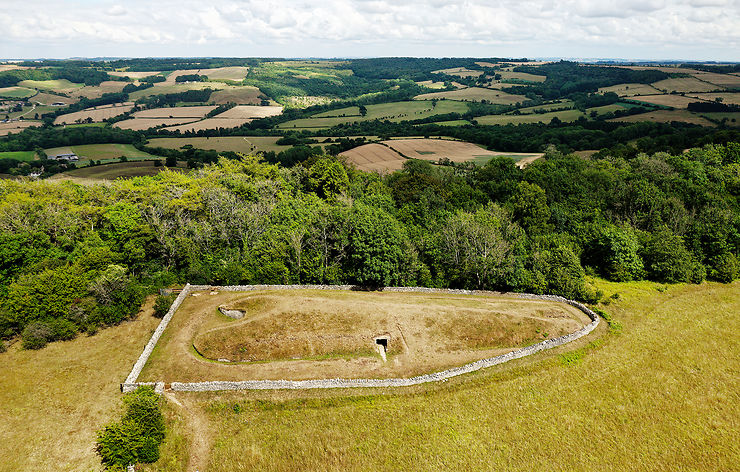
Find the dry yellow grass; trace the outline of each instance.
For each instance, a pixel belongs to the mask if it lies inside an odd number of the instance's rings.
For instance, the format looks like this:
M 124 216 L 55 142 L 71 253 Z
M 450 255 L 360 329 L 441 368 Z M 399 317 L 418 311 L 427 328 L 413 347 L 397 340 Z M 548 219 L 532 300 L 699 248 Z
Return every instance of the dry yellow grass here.
M 240 81 L 244 79 L 249 71 L 249 67 L 235 66 L 225 67 L 209 69 L 202 69 L 200 72 L 201 75 L 206 75 L 210 79 L 214 80 L 223 79 L 227 80 Z
M 662 123 L 669 123 L 673 121 L 683 122 L 711 127 L 716 125 L 708 120 L 696 114 L 691 113 L 686 110 L 659 110 L 651 112 L 617 118 L 609 120 L 607 121 L 628 122 L 635 122 L 648 121 Z
M 399 154 L 388 147 L 377 143 L 372 143 L 357 147 L 341 153 L 348 163 L 355 166 L 359 170 L 379 172 L 391 172 L 402 169 L 403 163 L 407 160 Z
M 160 126 L 173 126 L 192 122 L 197 120 L 200 118 L 134 118 L 117 122 L 112 126 L 126 129 L 140 131 L 146 130 L 153 127 Z
M 21 132 L 25 129 L 31 127 L 37 126 L 41 126 L 43 124 L 41 122 L 27 121 L 14 121 L 12 122 L 4 123 L 0 123 L 0 136 L 6 136 L 11 133 L 16 134 Z
M 238 87 L 231 87 L 216 91 L 211 94 L 210 101 L 217 104 L 235 103 L 239 105 L 259 105 L 261 102 L 261 97 L 262 95 L 258 88 L 249 86 L 242 86 Z
M 52 470 L 61 471 L 78 471 L 101 470 L 100 462 L 94 452 L 95 432 L 114 419 L 121 398 L 118 385 L 125 377 L 159 321 L 151 316 L 150 302 L 136 320 L 103 330 L 93 337 L 82 335 L 71 341 L 53 343 L 38 351 L 21 350 L 17 343 L 0 356 L 0 471 L 7 472 Z
M 696 99 L 679 95 L 674 95 L 665 94 L 661 95 L 648 95 L 635 97 L 631 97 L 631 99 L 641 102 L 648 103 L 676 108 L 687 108 L 688 104 L 697 101 Z
M 140 79 L 151 76 L 161 73 L 157 71 L 146 71 L 142 72 L 130 71 L 108 71 L 109 76 L 110 75 L 122 77 L 128 77 L 132 79 Z
M 653 95 L 661 92 L 652 86 L 652 85 L 636 83 L 627 83 L 625 84 L 620 84 L 608 87 L 599 88 L 598 91 L 603 93 L 612 92 L 621 97 L 627 97 L 639 95 Z
M 30 100 L 31 102 L 38 103 L 42 105 L 50 105 L 54 103 L 63 103 L 67 105 L 76 103 L 79 99 L 60 96 L 42 92 L 41 92 L 33 96 Z
M 714 91 L 721 87 L 698 79 L 694 77 L 682 77 L 680 78 L 673 78 L 667 79 L 653 83 L 652 86 L 659 90 L 667 93 L 674 92 L 707 92 Z
M 106 93 L 117 93 L 122 91 L 127 84 L 125 82 L 115 81 L 104 81 L 98 86 L 86 86 L 75 89 L 69 92 L 70 97 L 75 98 L 85 97 L 91 99 L 100 97 Z
M 700 71 L 696 71 L 693 75 L 697 78 L 716 85 L 720 87 L 733 88 L 735 89 L 740 88 L 740 77 L 732 74 L 722 74 Z
M 94 122 L 101 122 L 105 120 L 125 113 L 129 111 L 133 108 L 133 104 L 118 103 L 113 106 L 105 106 L 90 108 L 76 112 L 58 116 L 54 122 L 55 125 L 70 124 L 80 121 L 84 121 L 90 118 Z
M 543 82 L 546 80 L 546 76 L 519 72 L 505 71 L 500 71 L 498 72 L 503 80 L 511 80 L 509 79 L 518 80 L 522 80 L 532 82 Z
M 166 107 L 149 109 L 138 111 L 133 114 L 134 118 L 202 118 L 207 114 L 215 109 L 217 106 L 185 106 L 181 107 Z
M 471 87 L 452 91 L 435 92 L 423 94 L 414 97 L 415 100 L 422 100 L 443 99 L 465 101 L 477 101 L 486 100 L 490 103 L 495 104 L 504 104 L 508 105 L 522 102 L 528 99 L 525 96 L 509 94 L 498 90 L 478 87 Z
M 731 104 L 740 105 L 740 93 L 697 93 L 695 94 L 689 94 L 686 96 L 694 97 L 702 100 L 715 102 L 717 98 L 721 98 L 721 102 L 725 104 Z
M 223 119 L 253 119 L 262 118 L 279 115 L 283 110 L 283 106 L 261 106 L 239 105 L 215 116 L 214 118 Z
M 443 369 L 504 353 L 521 346 L 575 331 L 589 321 L 585 314 L 565 304 L 498 296 L 478 296 L 439 294 L 300 290 L 302 291 L 227 292 L 216 295 L 201 292 L 186 299 L 168 327 L 167 334 L 139 379 L 170 381 L 333 378 L 380 377 L 406 377 Z M 374 337 L 388 335 L 389 362 L 383 362 L 376 350 Z M 246 317 L 235 321 L 219 313 L 217 306 L 243 310 Z M 192 352 L 191 345 L 204 357 L 217 363 L 202 360 Z
M 740 283 L 674 287 L 665 293 L 658 293 L 656 284 L 644 282 L 627 284 L 599 283 L 608 294 L 620 292 L 620 300 L 606 307 L 625 327 L 619 335 L 596 334 L 581 342 L 581 348 L 547 352 L 509 366 L 502 366 L 425 388 L 355 392 L 249 392 L 210 394 L 186 394 L 200 414 L 209 418 L 214 433 L 209 462 L 211 471 L 368 470 L 534 470 L 735 470 L 740 458 L 736 429 L 740 418 L 740 342 L 736 334 L 740 326 Z
M 476 70 L 471 70 L 464 67 L 457 67 L 455 68 L 451 68 L 434 71 L 431 73 L 438 73 L 456 76 L 461 77 L 478 77 L 484 72 Z

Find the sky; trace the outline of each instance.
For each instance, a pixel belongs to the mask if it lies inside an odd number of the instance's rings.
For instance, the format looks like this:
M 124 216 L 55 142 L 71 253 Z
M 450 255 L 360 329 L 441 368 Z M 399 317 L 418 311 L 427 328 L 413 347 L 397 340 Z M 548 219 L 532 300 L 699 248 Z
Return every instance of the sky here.
M 252 57 L 371 57 L 375 56 L 575 58 L 579 59 L 688 60 L 740 61 L 740 0 L 319 0 L 307 1 L 275 0 L 126 0 L 0 0 L 0 59 L 92 57 L 182 57 L 205 56 Z

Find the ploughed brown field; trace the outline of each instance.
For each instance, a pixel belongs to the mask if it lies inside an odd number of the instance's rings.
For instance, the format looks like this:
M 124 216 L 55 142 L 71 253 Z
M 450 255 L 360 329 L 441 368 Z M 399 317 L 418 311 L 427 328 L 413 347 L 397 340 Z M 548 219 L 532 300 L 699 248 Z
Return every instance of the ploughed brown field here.
M 569 305 L 536 300 L 525 300 L 503 295 L 468 295 L 310 290 L 267 290 L 251 292 L 196 292 L 188 296 L 174 316 L 140 377 L 140 381 L 161 380 L 166 382 L 219 380 L 402 377 L 436 371 L 504 353 L 523 346 L 575 331 L 590 321 L 586 315 Z M 220 313 L 218 306 L 243 312 L 245 316 L 237 321 Z M 383 361 L 379 352 L 378 337 L 387 337 L 387 361 Z
M 528 162 L 542 156 L 539 155 L 490 151 L 468 142 L 439 139 L 395 139 L 377 143 L 367 144 L 342 153 L 349 163 L 355 165 L 358 169 L 367 171 L 390 172 L 401 169 L 405 161 L 409 158 L 422 159 L 436 162 L 443 158 L 447 158 L 454 162 L 479 161 L 500 155 L 526 157 L 531 158 Z
M 130 102 L 128 103 L 119 103 L 112 105 L 102 105 L 104 106 L 90 108 L 76 112 L 66 114 L 57 117 L 54 122 L 55 125 L 76 123 L 78 121 L 84 121 L 91 118 L 93 122 L 101 122 L 105 120 L 125 113 L 129 111 L 133 108 L 134 104 Z

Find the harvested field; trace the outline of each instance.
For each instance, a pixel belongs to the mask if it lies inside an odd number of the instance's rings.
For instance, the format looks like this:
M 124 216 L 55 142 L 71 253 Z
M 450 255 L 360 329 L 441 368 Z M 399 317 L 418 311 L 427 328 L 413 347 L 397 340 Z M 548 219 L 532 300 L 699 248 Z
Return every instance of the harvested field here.
M 249 136 L 247 137 L 205 137 L 183 138 L 158 138 L 150 139 L 148 145 L 154 147 L 161 147 L 169 149 L 179 149 L 186 145 L 190 145 L 198 149 L 213 150 L 220 152 L 228 151 L 244 153 L 264 152 L 271 151 L 278 152 L 292 147 L 287 145 L 278 145 L 274 143 L 282 137 L 279 136 Z
M 422 86 L 433 89 L 441 89 L 445 88 L 444 82 L 435 82 L 431 80 L 426 80 L 428 81 L 422 81 L 416 82 L 416 84 Z
M 689 103 L 696 102 L 697 100 L 692 98 L 679 95 L 651 95 L 635 97 L 631 97 L 631 99 L 636 101 L 658 105 L 686 109 Z
M 117 81 L 106 81 L 97 86 L 85 86 L 74 90 L 69 93 L 72 98 L 84 97 L 89 99 L 98 98 L 107 93 L 120 93 L 127 84 L 128 83 Z
M 201 118 L 188 118 L 184 117 L 182 118 L 135 118 L 121 121 L 114 124 L 113 126 L 118 128 L 141 131 L 160 126 L 172 126 L 189 123 L 199 120 Z
M 23 121 L 16 121 L 4 123 L 0 123 L 0 136 L 6 136 L 11 133 L 16 134 L 21 132 L 25 129 L 31 127 L 38 126 L 42 126 L 42 122 L 30 121 L 25 120 Z
M 231 87 L 223 83 L 217 82 L 201 82 L 177 83 L 173 82 L 162 82 L 154 84 L 154 86 L 143 90 L 139 90 L 134 92 L 129 95 L 129 98 L 134 101 L 144 97 L 163 94 L 171 94 L 184 92 L 190 90 L 202 90 L 208 88 L 215 90 L 226 89 Z
M 470 87 L 468 88 L 451 91 L 435 92 L 423 94 L 414 97 L 414 100 L 425 100 L 440 99 L 466 101 L 476 101 L 487 100 L 489 103 L 509 105 L 523 102 L 527 100 L 525 96 L 509 94 L 498 90 L 478 87 Z
M 410 376 L 451 367 L 506 352 L 527 344 L 573 332 L 590 321 L 582 312 L 565 304 L 500 296 L 301 290 L 265 291 L 250 292 L 197 293 L 184 301 L 140 376 L 140 380 L 187 381 L 222 380 L 340 378 Z M 383 362 L 373 338 L 386 335 L 388 362 Z M 235 321 L 218 312 L 219 306 L 244 312 L 244 318 Z
M 124 156 L 130 159 L 153 159 L 159 157 L 139 150 L 130 144 L 108 143 L 104 144 L 96 144 L 80 145 L 50 148 L 45 150 L 46 154 L 51 156 L 53 155 L 73 153 L 77 154 L 82 161 L 89 160 L 106 160 L 117 159 Z
M 717 85 L 711 84 L 693 77 L 683 77 L 681 78 L 672 78 L 656 82 L 651 85 L 655 88 L 666 93 L 675 92 L 708 92 L 715 91 L 719 88 Z
M 702 100 L 714 102 L 718 99 L 721 99 L 721 103 L 727 104 L 731 104 L 740 105 L 740 93 L 698 93 L 696 94 L 689 94 L 686 96 L 694 97 Z
M 71 92 L 84 86 L 83 84 L 73 83 L 65 79 L 60 79 L 58 80 L 49 80 L 43 81 L 25 80 L 18 83 L 19 86 L 24 87 L 42 90 L 50 90 L 58 92 Z
M 188 70 L 176 70 L 171 72 L 167 74 L 166 81 L 163 83 L 176 84 L 176 79 L 177 77 L 187 75 L 196 75 L 194 74 L 201 75 L 201 69 L 190 69 Z
M 235 128 L 252 121 L 252 119 L 240 118 L 214 118 L 216 117 L 203 120 L 175 126 L 166 127 L 165 129 L 172 131 L 180 130 L 181 132 L 190 131 L 195 131 L 224 128 L 224 129 Z
M 464 113 L 469 110 L 468 105 L 459 101 L 441 100 L 434 107 L 429 101 L 412 101 L 385 103 L 367 106 L 367 116 L 361 116 L 358 107 L 349 107 L 316 114 L 308 118 L 293 120 L 277 125 L 281 129 L 306 128 L 328 128 L 339 124 L 366 121 L 377 119 L 396 122 L 426 118 L 436 115 L 451 113 Z
M 122 77 L 128 77 L 132 79 L 140 79 L 160 74 L 160 72 L 154 71 L 142 71 L 144 72 L 138 71 L 108 71 L 109 76 L 110 75 Z
M 720 87 L 723 87 L 732 89 L 736 89 L 740 88 L 740 77 L 732 74 L 722 74 L 700 71 L 696 71 L 693 75 L 697 78 L 704 81 L 709 82 Z
M 661 92 L 651 85 L 638 83 L 627 83 L 612 86 L 599 88 L 598 91 L 602 93 L 612 92 L 621 97 L 630 97 L 640 95 L 653 95 Z
M 148 109 L 139 111 L 133 114 L 133 118 L 203 118 L 210 112 L 214 110 L 216 106 L 186 106 L 182 107 L 168 107 Z
M 509 153 L 490 151 L 468 142 L 439 139 L 409 138 L 411 139 L 394 139 L 378 143 L 368 144 L 343 152 L 341 155 L 346 157 L 348 162 L 354 164 L 359 170 L 374 171 L 393 171 L 401 169 L 404 161 L 409 158 L 421 159 L 436 162 L 443 157 L 455 162 L 463 162 L 472 161 L 478 164 L 484 164 L 494 156 L 506 156 L 515 159 L 530 158 L 535 159 L 543 156 L 541 154 Z
M 0 88 L 0 97 L 5 98 L 26 98 L 31 97 L 38 92 L 35 90 L 23 87 L 11 86 L 13 87 L 6 87 Z
M 565 110 L 563 111 L 551 112 L 539 114 L 513 115 L 487 115 L 474 118 L 480 125 L 500 125 L 511 124 L 534 123 L 549 123 L 552 119 L 557 117 L 560 121 L 567 122 L 574 121 L 585 115 L 578 110 Z
M 713 123 L 702 117 L 687 111 L 688 110 L 659 110 L 650 112 L 612 119 L 608 121 L 629 122 L 637 122 L 648 121 L 662 123 L 669 123 L 674 121 L 683 122 L 705 126 L 715 126 Z
M 214 92 L 209 99 L 214 103 L 218 104 L 235 103 L 239 105 L 260 105 L 262 94 L 258 88 L 249 86 L 242 86 L 238 87 L 231 87 Z
M 471 70 L 464 67 L 459 67 L 455 68 L 452 68 L 440 70 L 432 71 L 432 73 L 437 73 L 456 76 L 461 77 L 476 77 L 480 76 L 483 72 L 478 70 Z
M 33 96 L 30 100 L 31 102 L 38 103 L 44 105 L 50 105 L 54 103 L 63 103 L 69 105 L 77 102 L 78 99 L 61 96 L 57 95 L 41 92 Z
M 395 151 L 388 147 L 377 143 L 372 143 L 360 146 L 341 153 L 340 155 L 346 158 L 348 164 L 353 164 L 357 169 L 365 171 L 383 172 L 392 172 L 401 170 L 406 159 Z
M 212 80 L 223 80 L 242 81 L 246 76 L 249 70 L 249 67 L 235 66 L 225 67 L 209 69 L 203 69 L 200 71 L 200 75 L 205 75 Z
M 69 124 L 85 121 L 91 118 L 93 122 L 101 122 L 107 119 L 115 117 L 130 111 L 133 107 L 133 103 L 123 104 L 125 103 L 120 103 L 116 104 L 90 108 L 80 111 L 58 116 L 54 121 L 54 125 Z
M 280 115 L 283 110 L 283 106 L 261 106 L 239 105 L 215 116 L 213 118 L 222 119 L 256 119 Z
M 709 113 L 701 113 L 700 115 L 709 119 L 716 120 L 722 122 L 724 122 L 727 126 L 736 127 L 740 126 L 740 112 L 711 112 Z
M 82 182 L 105 180 L 114 180 L 120 178 L 129 178 L 136 177 L 153 176 L 168 169 L 166 166 L 156 167 L 152 161 L 133 161 L 135 162 L 114 163 L 90 167 L 86 166 L 52 176 L 51 179 L 58 180 L 70 180 Z M 184 164 L 177 164 L 181 167 L 169 170 L 185 171 Z M 130 363 L 128 367 L 130 370 Z
M 520 72 L 504 71 L 503 70 L 498 72 L 501 76 L 502 80 L 518 80 L 530 82 L 536 82 L 540 83 L 546 81 L 546 76 L 542 75 L 538 75 Z

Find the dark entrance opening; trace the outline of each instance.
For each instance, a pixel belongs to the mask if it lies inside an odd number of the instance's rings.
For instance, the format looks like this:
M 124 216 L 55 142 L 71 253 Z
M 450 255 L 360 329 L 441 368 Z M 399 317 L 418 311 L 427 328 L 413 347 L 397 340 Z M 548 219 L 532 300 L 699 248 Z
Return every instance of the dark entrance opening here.
M 381 346 L 386 350 L 387 350 L 388 344 L 388 339 L 386 338 L 376 338 L 375 340 L 376 344 Z

